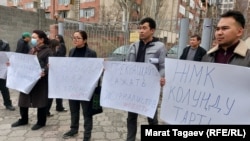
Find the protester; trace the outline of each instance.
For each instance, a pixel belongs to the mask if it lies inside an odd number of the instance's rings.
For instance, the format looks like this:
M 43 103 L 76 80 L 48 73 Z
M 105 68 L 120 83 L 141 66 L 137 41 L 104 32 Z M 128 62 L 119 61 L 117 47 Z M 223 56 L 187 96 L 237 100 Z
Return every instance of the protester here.
M 0 91 L 1 91 L 4 103 L 4 107 L 5 106 L 7 110 L 13 111 L 16 109 L 12 106 L 12 102 L 10 98 L 10 94 L 9 90 L 6 86 L 6 79 L 4 79 L 0 78 Z M 10 51 L 10 48 L 8 43 L 3 41 L 4 40 L 0 39 L 0 51 Z
M 4 42 L 1 38 L 0 41 L 0 51 L 10 51 L 9 43 L 5 41 Z
M 49 49 L 50 47 L 53 52 L 53 56 L 57 56 L 59 54 L 57 53 L 60 47 L 58 46 L 60 46 L 60 42 L 57 40 L 56 39 L 52 39 L 51 41 L 50 39 Z M 56 99 L 56 110 L 60 112 L 64 111 L 66 112 L 67 110 L 63 107 L 62 100 L 63 99 Z M 48 117 L 53 116 L 50 112 L 51 107 L 53 102 L 53 99 L 49 98 L 47 110 L 47 115 Z
M 203 58 L 202 61 L 207 62 L 212 62 L 219 63 L 236 65 L 250 67 L 250 50 L 243 40 L 240 38 L 243 36 L 245 24 L 245 20 L 244 16 L 241 12 L 237 11 L 231 11 L 231 10 L 227 12 L 223 14 L 222 14 L 216 28 L 215 35 L 216 41 L 217 39 L 218 46 L 211 48 L 208 52 Z
M 59 46 L 56 48 L 55 52 L 56 51 L 54 55 L 55 56 L 61 57 L 65 57 L 66 55 L 66 48 L 63 36 L 61 35 L 56 35 L 56 40 L 60 41 L 59 42 Z M 63 107 L 63 100 L 58 98 L 56 100 L 56 111 L 61 112 L 65 112 L 68 110 Z
M 181 57 L 180 55 L 180 59 L 185 60 L 201 61 L 202 57 L 206 54 L 206 50 L 200 46 L 201 41 L 201 37 L 198 35 L 193 35 L 192 37 L 191 35 L 190 41 L 190 45 L 189 46 L 184 48 Z
M 62 57 L 66 56 L 66 48 L 63 36 L 59 34 L 60 35 L 56 35 L 56 40 L 58 40 L 60 44 L 58 49 L 56 53 L 56 56 L 61 56 Z
M 20 114 L 21 118 L 19 120 L 12 124 L 12 127 L 15 127 L 28 124 L 28 114 L 29 108 L 37 108 L 37 121 L 35 125 L 30 129 L 34 130 L 38 130 L 46 125 L 46 118 L 48 98 L 48 65 L 47 67 L 48 61 L 48 57 L 53 55 L 53 54 L 52 50 L 48 47 L 49 41 L 46 34 L 43 31 L 39 30 L 34 30 L 32 34 L 32 36 L 31 43 L 33 47 L 30 51 L 29 54 L 37 55 L 40 65 L 42 69 L 41 77 L 32 89 L 30 93 L 28 94 L 20 93 L 19 98 L 18 105 L 20 108 Z
M 132 44 L 128 50 L 127 61 L 136 62 L 149 62 L 150 57 L 151 58 L 156 58 L 158 59 L 158 63 L 154 65 L 156 65 L 156 67 L 160 73 L 161 77 L 160 82 L 161 86 L 165 86 L 165 77 L 164 79 L 165 74 L 164 70 L 165 66 L 164 62 L 165 62 L 166 53 L 167 51 L 165 45 L 156 38 L 153 35 L 156 29 L 156 25 L 155 21 L 151 18 L 147 17 L 147 18 L 142 19 L 139 24 L 139 33 L 140 41 L 138 41 Z M 127 123 L 127 141 L 135 141 L 137 129 L 137 122 L 138 114 L 136 113 L 128 112 Z M 148 121 L 149 125 L 156 125 L 158 124 L 157 111 L 157 109 L 153 118 L 153 119 L 148 117 Z
M 29 43 L 31 39 L 31 33 L 27 32 L 23 32 L 22 35 L 22 37 L 18 40 L 17 45 L 16 51 L 17 53 L 21 53 L 28 54 L 30 50 L 30 46 Z
M 31 34 L 28 32 L 23 32 L 22 35 L 22 37 L 18 40 L 17 45 L 16 51 L 17 53 L 21 53 L 28 54 L 30 49 L 29 43 L 31 39 Z
M 67 138 L 75 136 L 78 132 L 79 128 L 80 110 L 80 107 L 82 107 L 83 114 L 84 118 L 84 136 L 83 141 L 90 141 L 91 137 L 91 134 L 93 126 L 93 117 L 92 115 L 88 113 L 89 101 L 77 100 L 69 100 L 69 104 L 71 117 L 71 125 L 70 127 L 71 129 L 63 135 L 63 138 Z M 87 33 L 84 31 L 80 30 L 73 33 L 73 44 L 76 46 L 69 51 L 69 57 L 92 57 L 96 58 L 97 56 L 96 52 L 88 47 L 87 40 Z

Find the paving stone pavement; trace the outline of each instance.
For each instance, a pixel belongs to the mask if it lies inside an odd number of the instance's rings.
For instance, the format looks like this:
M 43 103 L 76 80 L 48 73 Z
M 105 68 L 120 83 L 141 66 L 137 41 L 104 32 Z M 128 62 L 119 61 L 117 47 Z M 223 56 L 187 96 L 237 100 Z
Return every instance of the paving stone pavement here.
M 20 118 L 19 109 L 17 105 L 19 93 L 17 91 L 10 89 L 10 95 L 13 105 L 17 109 L 14 111 L 5 110 L 5 106 L 3 106 L 3 101 L 1 95 L 0 102 L 0 141 L 83 141 L 83 117 L 81 114 L 80 122 L 80 126 L 78 135 L 72 138 L 66 139 L 62 138 L 63 134 L 70 129 L 70 111 L 64 112 L 57 112 L 55 109 L 55 99 L 51 109 L 52 117 L 47 118 L 46 126 L 36 131 L 32 131 L 31 128 L 36 122 L 36 108 L 29 108 L 29 124 L 19 127 L 11 128 L 11 124 L 16 121 Z M 127 131 L 126 128 L 126 124 L 127 112 L 125 111 L 107 108 L 104 108 L 103 113 L 94 116 L 93 123 L 92 137 L 91 141 L 125 141 Z M 139 115 L 138 122 L 137 141 L 140 141 L 140 124 L 147 124 L 147 117 Z M 69 109 L 68 102 L 68 100 L 63 100 L 64 108 Z M 163 123 L 158 116 L 161 125 Z

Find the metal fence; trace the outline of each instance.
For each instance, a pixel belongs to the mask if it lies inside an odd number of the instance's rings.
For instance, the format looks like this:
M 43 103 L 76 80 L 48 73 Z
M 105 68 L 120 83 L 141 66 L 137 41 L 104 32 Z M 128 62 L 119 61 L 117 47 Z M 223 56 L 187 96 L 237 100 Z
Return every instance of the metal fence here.
M 72 40 L 72 36 L 74 32 L 80 29 L 86 31 L 88 36 L 88 43 L 89 47 L 97 52 L 97 56 L 100 58 L 110 58 L 108 59 L 115 57 L 114 53 L 116 49 L 121 48 L 119 51 L 121 54 L 119 55 L 123 55 L 122 53 L 126 52 L 127 48 L 130 43 L 130 32 L 133 31 L 137 30 L 138 24 L 136 23 L 129 23 L 128 26 L 128 30 L 124 31 L 123 23 L 110 23 L 96 24 L 92 24 L 77 22 L 69 20 L 65 20 L 63 23 L 63 28 L 64 29 L 59 29 L 59 33 L 62 30 L 63 32 L 64 37 L 66 45 L 68 51 L 73 47 Z M 170 47 L 176 43 L 176 39 L 178 38 L 178 31 L 170 31 L 162 29 L 157 29 L 155 33 L 156 33 L 155 36 L 159 38 L 164 44 L 165 42 L 166 47 Z M 124 58 L 119 58 L 119 60 L 124 60 Z

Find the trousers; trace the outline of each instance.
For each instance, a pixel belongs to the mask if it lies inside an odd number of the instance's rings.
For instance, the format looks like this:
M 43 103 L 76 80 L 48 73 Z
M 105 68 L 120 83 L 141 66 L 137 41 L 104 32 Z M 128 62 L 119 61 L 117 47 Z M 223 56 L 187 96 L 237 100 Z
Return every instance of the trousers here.
M 10 95 L 9 90 L 6 86 L 6 80 L 4 79 L 0 79 L 0 91 L 1 91 L 4 103 L 3 102 L 4 106 L 11 106 L 12 105 L 12 101 L 10 99 Z
M 127 137 L 126 141 L 135 141 L 136 139 L 137 128 L 137 124 L 138 114 L 136 113 L 128 112 L 127 123 Z M 154 119 L 147 117 L 149 125 L 158 125 L 158 121 L 157 110 L 156 110 L 155 114 L 153 118 Z
M 84 141 L 86 140 L 86 141 L 90 140 L 91 136 L 91 134 L 93 126 L 93 116 L 89 114 L 88 114 L 87 110 L 88 112 L 89 101 L 72 100 L 69 100 L 69 104 L 71 117 L 71 127 L 70 125 L 71 130 L 78 131 L 79 127 L 80 111 L 80 107 L 82 107 L 84 120 Z
M 39 125 L 44 126 L 46 125 L 47 115 L 46 117 L 47 107 L 43 107 L 45 108 L 37 108 L 37 123 L 35 124 Z M 21 121 L 25 123 L 28 123 L 28 118 L 29 118 L 28 114 L 29 108 L 27 107 L 20 107 L 20 109 Z
M 56 99 L 56 110 L 58 111 L 63 109 L 64 108 L 63 105 L 63 100 L 61 99 Z M 54 99 L 50 98 L 48 100 L 47 113 L 50 113 L 51 105 L 52 107 L 53 100 Z

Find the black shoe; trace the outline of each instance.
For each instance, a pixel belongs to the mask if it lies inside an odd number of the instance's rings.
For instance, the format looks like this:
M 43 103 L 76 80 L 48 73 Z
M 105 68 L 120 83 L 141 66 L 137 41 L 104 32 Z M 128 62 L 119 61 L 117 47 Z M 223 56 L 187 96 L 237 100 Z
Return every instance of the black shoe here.
M 65 139 L 72 137 L 73 137 L 78 134 L 78 131 L 74 130 L 71 130 L 67 132 L 63 135 L 64 140 Z
M 90 141 L 92 139 L 90 137 L 86 138 L 88 137 L 84 137 L 83 141 Z
M 19 120 L 12 124 L 11 127 L 16 127 L 28 124 L 28 122 L 25 122 L 20 119 Z
M 54 114 L 48 113 L 47 112 L 47 117 L 52 117 L 53 115 Z
M 12 111 L 16 110 L 15 109 L 12 105 L 8 105 L 7 107 L 6 105 L 6 109 Z
M 67 109 L 63 108 L 59 108 L 57 109 L 56 110 L 56 111 L 61 112 L 67 112 Z
M 37 130 L 45 126 L 46 125 L 40 125 L 36 124 L 30 129 L 35 130 Z

